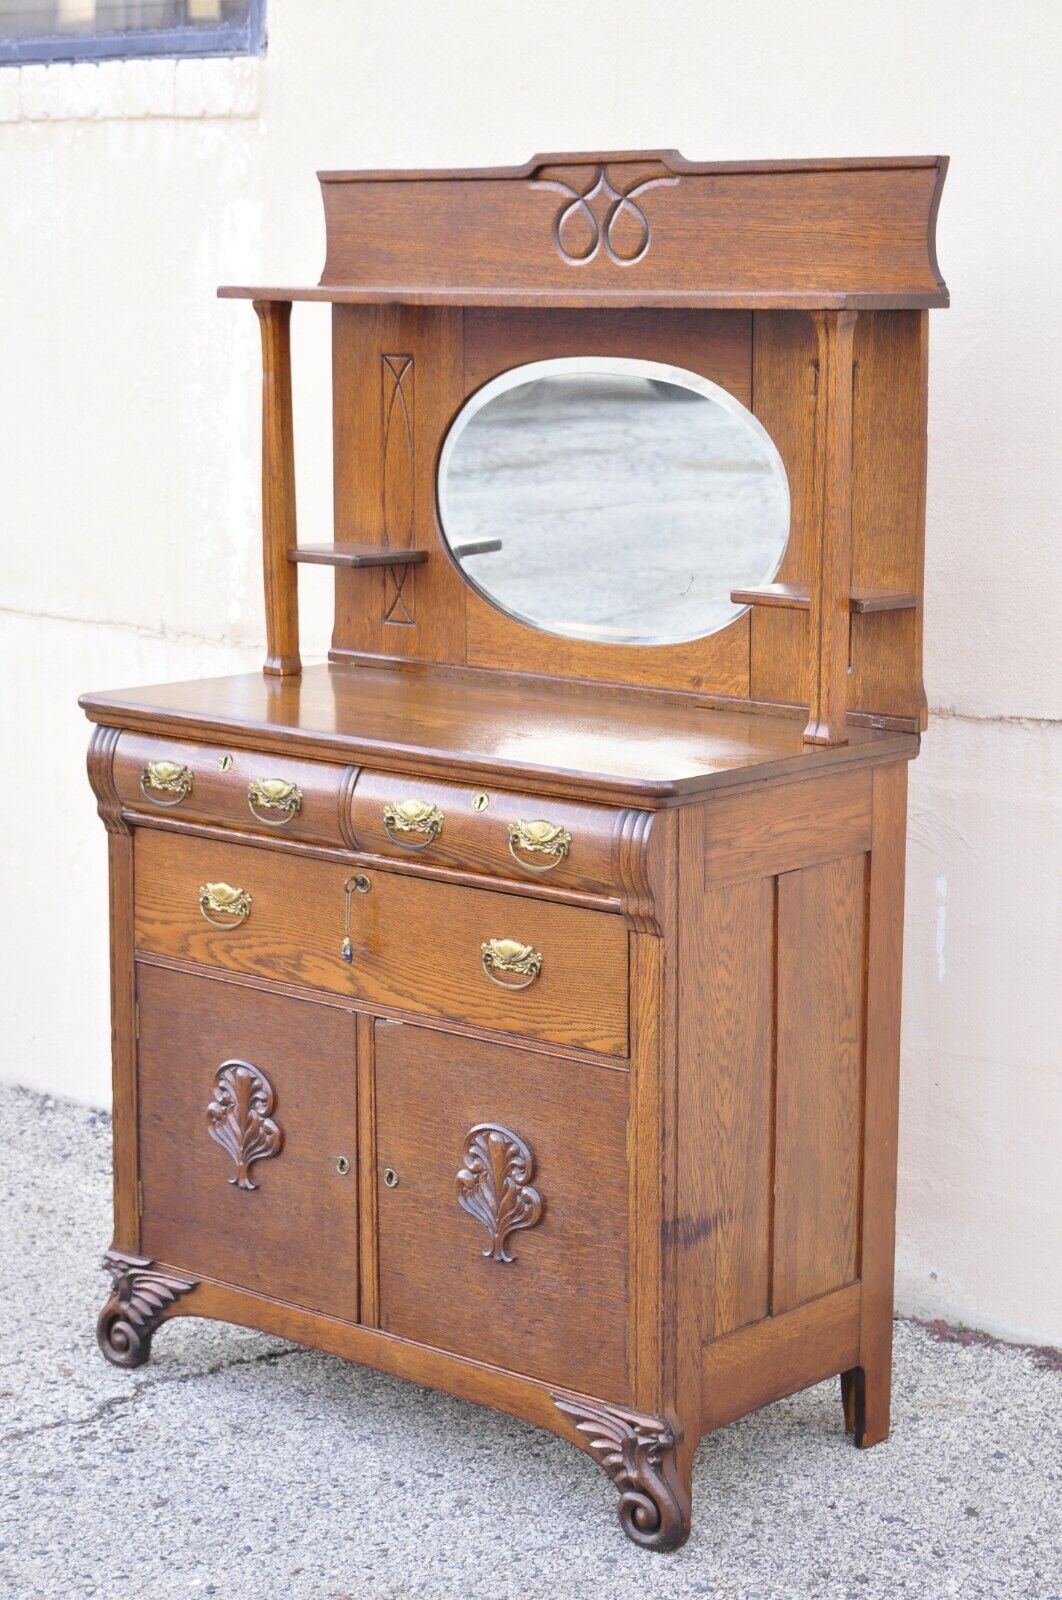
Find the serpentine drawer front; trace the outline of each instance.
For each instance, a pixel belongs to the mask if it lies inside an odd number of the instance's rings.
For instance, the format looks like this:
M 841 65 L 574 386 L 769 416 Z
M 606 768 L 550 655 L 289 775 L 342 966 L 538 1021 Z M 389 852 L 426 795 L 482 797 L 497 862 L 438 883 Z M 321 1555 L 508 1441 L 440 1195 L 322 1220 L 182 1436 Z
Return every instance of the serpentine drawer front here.
M 354 777 L 351 768 L 218 746 L 201 745 L 122 732 L 114 758 L 114 785 L 124 808 L 149 815 L 167 813 L 177 820 L 214 824 L 262 834 L 346 848 L 340 819 L 348 777 Z
M 609 893 L 617 890 L 613 841 L 622 813 L 609 808 L 363 770 L 358 775 L 350 801 L 353 833 L 361 850 L 439 865 L 590 892 Z
M 613 1055 L 626 1055 L 628 1042 L 627 930 L 620 916 L 383 871 L 364 874 L 343 866 L 256 847 L 137 829 L 135 847 L 135 934 L 137 950 L 341 995 L 364 1004 L 442 1017 Z
M 195 1277 L 208 1276 L 331 1315 L 353 1319 L 357 1314 L 357 1192 L 352 1176 L 336 1168 L 356 1155 L 355 1018 L 346 1010 L 273 995 L 205 977 L 141 965 L 136 975 L 140 1017 L 138 1141 L 142 1199 L 142 1249 Z
M 629 1081 L 627 1072 L 447 1035 L 420 1026 L 377 1022 L 375 1029 L 380 1326 L 390 1332 L 558 1384 L 585 1387 L 617 1401 L 626 1400 L 625 1339 L 627 1315 L 628 1183 L 625 1147 Z

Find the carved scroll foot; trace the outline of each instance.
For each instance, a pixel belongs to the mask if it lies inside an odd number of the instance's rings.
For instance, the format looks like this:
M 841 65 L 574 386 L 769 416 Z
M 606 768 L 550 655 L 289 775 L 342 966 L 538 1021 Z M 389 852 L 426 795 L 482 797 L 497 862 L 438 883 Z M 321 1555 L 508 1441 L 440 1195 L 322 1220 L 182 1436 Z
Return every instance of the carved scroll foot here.
M 156 1269 L 152 1260 L 108 1250 L 102 1263 L 113 1279 L 112 1292 L 104 1305 L 97 1323 L 97 1342 L 106 1360 L 120 1367 L 134 1368 L 144 1364 L 149 1358 L 152 1335 L 166 1307 L 196 1287 L 196 1283 Z
M 552 1397 L 556 1407 L 573 1420 L 576 1430 L 585 1437 L 589 1451 L 620 1490 L 618 1513 L 621 1526 L 632 1541 L 646 1549 L 669 1551 L 681 1547 L 690 1533 L 690 1501 L 675 1464 L 675 1451 L 682 1438 L 681 1430 L 664 1420 L 627 1411 L 572 1395 L 554 1393 Z

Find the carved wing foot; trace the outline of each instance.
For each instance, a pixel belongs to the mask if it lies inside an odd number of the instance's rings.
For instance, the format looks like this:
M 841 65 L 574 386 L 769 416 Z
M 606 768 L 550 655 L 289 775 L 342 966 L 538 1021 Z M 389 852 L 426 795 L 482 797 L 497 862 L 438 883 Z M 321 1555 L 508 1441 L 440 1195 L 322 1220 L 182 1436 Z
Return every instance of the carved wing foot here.
M 632 1541 L 647 1549 L 670 1551 L 682 1545 L 690 1533 L 690 1502 L 675 1465 L 675 1451 L 682 1438 L 681 1430 L 664 1420 L 627 1411 L 572 1395 L 553 1393 L 555 1406 L 574 1421 L 576 1430 L 585 1437 L 588 1449 L 620 1490 L 618 1513 L 621 1526 Z
M 112 1292 L 104 1305 L 97 1323 L 97 1340 L 104 1357 L 115 1365 L 128 1368 L 138 1367 L 148 1361 L 152 1335 L 166 1307 L 196 1287 L 196 1282 L 156 1270 L 153 1261 L 109 1250 L 102 1263 L 113 1279 Z

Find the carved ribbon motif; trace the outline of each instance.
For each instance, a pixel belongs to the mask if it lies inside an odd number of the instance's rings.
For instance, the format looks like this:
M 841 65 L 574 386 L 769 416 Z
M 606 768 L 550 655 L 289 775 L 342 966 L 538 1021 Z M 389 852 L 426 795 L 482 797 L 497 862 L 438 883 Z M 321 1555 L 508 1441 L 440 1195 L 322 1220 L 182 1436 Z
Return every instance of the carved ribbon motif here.
M 539 1192 L 529 1183 L 534 1167 L 534 1157 L 528 1145 L 515 1133 L 501 1125 L 487 1123 L 474 1126 L 470 1131 L 465 1145 L 464 1166 L 457 1172 L 456 1185 L 458 1202 L 462 1209 L 482 1223 L 490 1236 L 490 1243 L 481 1253 L 499 1263 L 511 1263 L 514 1259 L 505 1244 L 510 1233 L 533 1226 L 542 1218 L 543 1202 Z
M 215 1078 L 215 1096 L 206 1110 L 209 1136 L 230 1155 L 237 1165 L 237 1175 L 229 1179 L 230 1183 L 244 1190 L 254 1190 L 258 1186 L 249 1178 L 249 1168 L 255 1162 L 278 1154 L 283 1144 L 283 1133 L 270 1116 L 275 1103 L 275 1094 L 268 1080 L 260 1070 L 248 1062 L 233 1059 L 223 1063 L 218 1069 Z
M 618 1514 L 623 1529 L 632 1541 L 648 1549 L 673 1550 L 686 1541 L 690 1530 L 690 1507 L 674 1465 L 674 1452 L 683 1435 L 668 1422 L 571 1395 L 553 1393 L 554 1405 L 573 1420 L 577 1431 L 586 1438 L 589 1450 L 620 1490 Z
M 532 187 L 553 189 L 568 197 L 554 218 L 553 235 L 558 254 L 571 265 L 587 264 L 595 258 L 602 245 L 611 261 L 620 266 L 634 265 L 646 256 L 651 240 L 650 222 L 637 198 L 656 186 L 676 184 L 679 180 L 673 175 L 645 177 L 622 189 L 613 182 L 606 166 L 593 169 L 586 187 L 580 190 L 561 178 L 533 179 Z M 621 226 L 625 221 L 634 232 L 624 245 Z M 600 204 L 594 205 L 600 198 L 606 202 L 603 219 L 599 219 Z M 581 223 L 584 238 L 581 244 L 574 239 Z

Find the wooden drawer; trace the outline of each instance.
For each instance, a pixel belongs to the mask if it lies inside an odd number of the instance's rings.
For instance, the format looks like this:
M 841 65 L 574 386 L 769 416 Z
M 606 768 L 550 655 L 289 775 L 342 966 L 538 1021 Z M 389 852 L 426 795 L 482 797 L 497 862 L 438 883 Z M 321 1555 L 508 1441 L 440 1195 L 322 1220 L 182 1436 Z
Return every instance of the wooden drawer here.
M 356 1173 L 356 1020 L 350 1011 L 142 964 L 136 973 L 141 1032 L 138 1047 L 138 1146 L 142 1200 L 141 1251 L 172 1266 L 353 1321 L 358 1315 L 358 1228 Z
M 118 740 L 114 760 L 114 783 L 124 808 L 150 814 L 163 813 L 191 821 L 209 823 L 337 847 L 345 847 L 341 818 L 346 784 L 354 769 L 217 746 L 199 745 L 123 732 Z M 149 767 L 165 762 L 174 771 L 163 774 L 168 786 L 153 787 Z
M 368 873 L 370 891 L 349 893 L 351 962 L 343 960 L 347 886 L 355 877 L 347 867 L 256 847 L 140 829 L 135 842 L 135 931 L 138 950 L 340 994 L 368 1008 L 381 1005 L 624 1057 L 628 1048 L 627 930 L 620 916 L 383 871 Z M 217 909 L 217 894 L 200 904 L 205 886 L 221 884 L 244 892 L 231 916 Z M 519 971 L 504 970 L 509 949 L 483 952 L 488 941 L 511 941 L 531 951 Z
M 418 1026 L 376 1022 L 375 1035 L 376 1190 L 380 1326 L 393 1333 L 552 1383 L 623 1402 L 628 1396 L 625 1348 L 628 1266 L 627 1073 L 445 1034 Z
M 411 778 L 404 775 L 362 770 L 357 777 L 351 800 L 352 833 L 363 851 L 589 892 L 617 893 L 612 840 L 620 812 L 612 809 Z

